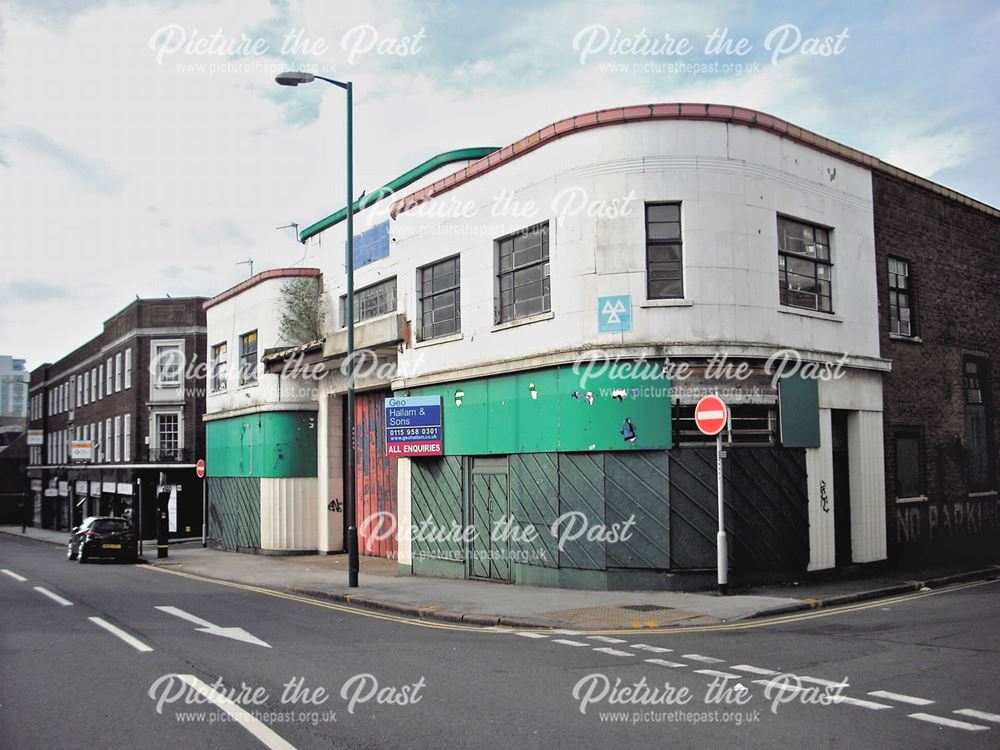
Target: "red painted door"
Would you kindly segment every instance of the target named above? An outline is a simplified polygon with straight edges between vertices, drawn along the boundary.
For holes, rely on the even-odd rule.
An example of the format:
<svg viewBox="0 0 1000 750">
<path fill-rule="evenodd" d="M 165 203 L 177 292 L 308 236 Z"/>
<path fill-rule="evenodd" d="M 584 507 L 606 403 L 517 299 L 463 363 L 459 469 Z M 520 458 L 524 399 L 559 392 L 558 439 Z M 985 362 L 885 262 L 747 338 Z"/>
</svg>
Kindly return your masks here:
<svg viewBox="0 0 1000 750">
<path fill-rule="evenodd" d="M 357 523 L 360 554 L 379 557 L 394 558 L 397 551 L 397 461 L 386 454 L 384 419 L 384 401 L 393 394 L 388 390 L 355 394 L 356 463 L 355 480 L 357 507 Z"/>
</svg>

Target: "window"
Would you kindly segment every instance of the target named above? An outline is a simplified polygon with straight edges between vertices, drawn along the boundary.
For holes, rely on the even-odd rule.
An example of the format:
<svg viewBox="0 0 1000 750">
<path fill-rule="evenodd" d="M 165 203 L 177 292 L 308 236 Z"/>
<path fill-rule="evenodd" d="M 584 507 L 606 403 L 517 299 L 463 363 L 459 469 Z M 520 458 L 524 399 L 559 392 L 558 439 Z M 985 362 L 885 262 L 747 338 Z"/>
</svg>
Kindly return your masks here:
<svg viewBox="0 0 1000 750">
<path fill-rule="evenodd" d="M 778 216 L 779 258 L 779 283 L 780 301 L 782 305 L 832 313 L 832 265 L 830 259 L 830 230 Z"/>
<path fill-rule="evenodd" d="M 115 392 L 120 392 L 122 387 L 122 353 L 120 352 L 115 354 L 114 361 L 115 359 L 115 369 L 114 382 Z"/>
<path fill-rule="evenodd" d="M 105 394 L 109 396 L 113 393 L 113 360 L 109 357 L 105 362 L 106 370 Z"/>
<path fill-rule="evenodd" d="M 123 460 L 127 462 L 131 461 L 131 415 L 126 413 L 123 417 Z"/>
<path fill-rule="evenodd" d="M 386 314 L 395 312 L 397 308 L 397 291 L 396 278 L 394 277 L 364 288 L 354 291 L 354 322 L 359 323 Z M 346 327 L 347 321 L 346 295 L 342 295 L 340 299 L 340 319 L 341 327 Z"/>
<path fill-rule="evenodd" d="M 179 414 L 158 414 L 156 419 L 158 456 L 160 460 L 168 459 L 177 460 L 179 450 Z"/>
<path fill-rule="evenodd" d="M 92 368 L 90 376 L 90 400 L 92 403 L 97 401 L 97 393 L 99 385 L 98 382 L 98 375 L 97 368 Z"/>
<path fill-rule="evenodd" d="M 103 388 L 104 376 L 104 364 L 99 365 L 98 374 L 99 372 L 97 385 L 98 391 L 98 398 L 99 400 L 103 399 L 104 392 Z"/>
<path fill-rule="evenodd" d="M 154 346 L 155 381 L 156 387 L 179 387 L 181 383 L 182 354 L 179 344 L 160 344 Z"/>
<path fill-rule="evenodd" d="M 223 342 L 212 346 L 211 377 L 211 387 L 212 391 L 217 392 L 226 390 L 227 386 L 227 369 L 228 349 L 227 342 Z"/>
<path fill-rule="evenodd" d="M 132 385 L 132 362 L 131 347 L 125 350 L 124 355 L 124 389 L 130 389 Z"/>
<path fill-rule="evenodd" d="M 496 271 L 495 294 L 495 323 L 499 324 L 546 312 L 551 310 L 548 222 L 544 222 L 499 240 L 495 241 L 495 265 Z"/>
<path fill-rule="evenodd" d="M 910 269 L 908 261 L 889 256 L 888 260 L 889 288 L 890 332 L 903 336 L 916 336 L 913 316 L 913 303 L 910 279 Z"/>
<path fill-rule="evenodd" d="M 459 255 L 419 269 L 417 278 L 420 318 L 418 340 L 426 340 L 457 333 L 461 330 L 460 301 L 460 262 Z"/>
<path fill-rule="evenodd" d="M 257 330 L 246 333 L 240 336 L 240 385 L 249 385 L 257 383 Z"/>
<path fill-rule="evenodd" d="M 105 419 L 105 443 L 104 460 L 110 462 L 113 456 L 112 447 L 113 434 L 112 431 L 112 422 L 110 418 Z"/>
<path fill-rule="evenodd" d="M 923 479 L 919 431 L 901 431 L 895 433 L 895 490 L 897 498 L 909 498 L 921 496 L 923 492 Z"/>
<path fill-rule="evenodd" d="M 121 459 L 121 417 L 117 415 L 114 419 L 114 437 L 113 460 L 118 463 Z"/>
<path fill-rule="evenodd" d="M 103 444 L 104 436 L 103 422 L 97 422 L 97 436 L 95 446 L 95 455 L 98 460 L 104 460 L 106 456 Z"/>
<path fill-rule="evenodd" d="M 965 438 L 969 491 L 983 491 L 994 489 L 995 471 L 993 444 L 992 414 L 993 410 L 990 362 L 984 358 L 968 356 L 963 359 L 963 381 L 965 400 Z"/>
<path fill-rule="evenodd" d="M 77 377 L 76 381 L 77 389 L 76 402 L 78 406 L 84 404 L 84 401 L 86 392 L 86 388 L 83 375 Z"/>
<path fill-rule="evenodd" d="M 680 213 L 680 203 L 675 203 L 646 204 L 645 210 L 646 232 L 646 257 L 647 299 L 683 299 L 683 261 Z"/>
</svg>

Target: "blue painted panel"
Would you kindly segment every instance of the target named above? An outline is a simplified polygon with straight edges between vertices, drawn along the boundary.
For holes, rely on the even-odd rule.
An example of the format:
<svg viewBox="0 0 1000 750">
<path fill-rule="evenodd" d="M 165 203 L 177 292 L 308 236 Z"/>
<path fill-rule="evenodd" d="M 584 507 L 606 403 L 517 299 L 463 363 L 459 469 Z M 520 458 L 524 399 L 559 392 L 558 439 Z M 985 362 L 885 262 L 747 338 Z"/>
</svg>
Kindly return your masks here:
<svg viewBox="0 0 1000 750">
<path fill-rule="evenodd" d="M 386 221 L 359 234 L 354 236 L 354 268 L 356 269 L 390 255 L 389 221 Z"/>
</svg>

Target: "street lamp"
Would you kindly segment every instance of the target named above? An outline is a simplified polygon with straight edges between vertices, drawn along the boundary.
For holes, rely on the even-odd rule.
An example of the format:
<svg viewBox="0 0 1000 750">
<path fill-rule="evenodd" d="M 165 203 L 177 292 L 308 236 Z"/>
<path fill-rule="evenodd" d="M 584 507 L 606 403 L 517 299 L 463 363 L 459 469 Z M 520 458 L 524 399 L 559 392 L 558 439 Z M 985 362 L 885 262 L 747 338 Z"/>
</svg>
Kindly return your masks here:
<svg viewBox="0 0 1000 750">
<path fill-rule="evenodd" d="M 355 437 L 354 338 L 354 289 L 353 216 L 354 210 L 353 187 L 353 158 L 352 129 L 353 91 L 351 82 L 344 82 L 304 72 L 284 72 L 274 78 L 279 85 L 296 86 L 311 82 L 317 79 L 325 81 L 346 91 L 346 191 L 347 198 L 346 221 L 346 273 L 347 295 L 346 303 L 347 355 L 347 419 L 348 445 L 345 475 L 345 510 L 347 517 L 347 544 L 349 572 L 349 587 L 358 587 L 359 557 L 356 522 L 355 493 Z"/>
</svg>

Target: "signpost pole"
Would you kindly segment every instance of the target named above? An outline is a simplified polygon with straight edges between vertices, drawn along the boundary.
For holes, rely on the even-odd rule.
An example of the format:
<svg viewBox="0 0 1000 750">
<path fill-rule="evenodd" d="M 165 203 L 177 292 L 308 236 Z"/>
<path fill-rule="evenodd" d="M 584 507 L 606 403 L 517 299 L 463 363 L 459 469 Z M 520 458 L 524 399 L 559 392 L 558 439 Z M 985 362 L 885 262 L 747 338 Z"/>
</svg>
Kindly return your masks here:
<svg viewBox="0 0 1000 750">
<path fill-rule="evenodd" d="M 143 536 L 142 513 L 142 481 L 140 476 L 136 481 L 138 485 L 138 521 L 139 557 L 143 557 Z"/>
<path fill-rule="evenodd" d="M 202 536 L 202 544 L 203 548 L 207 547 L 207 493 L 206 482 L 204 478 L 202 478 L 203 496 L 203 513 Z"/>
<path fill-rule="evenodd" d="M 718 510 L 717 557 L 717 570 L 718 592 L 724 596 L 727 592 L 728 557 L 727 550 L 727 539 L 724 527 L 724 507 L 722 434 L 720 430 L 717 436 L 716 444 L 717 452 L 717 488 Z"/>
</svg>

